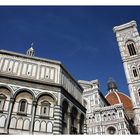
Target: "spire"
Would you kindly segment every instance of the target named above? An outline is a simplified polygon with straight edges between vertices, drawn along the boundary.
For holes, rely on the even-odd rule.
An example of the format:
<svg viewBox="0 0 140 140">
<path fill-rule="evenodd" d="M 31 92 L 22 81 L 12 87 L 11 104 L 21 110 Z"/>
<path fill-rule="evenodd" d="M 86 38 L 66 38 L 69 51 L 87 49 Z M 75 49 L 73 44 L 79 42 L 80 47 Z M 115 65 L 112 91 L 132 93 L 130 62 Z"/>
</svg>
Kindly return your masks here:
<svg viewBox="0 0 140 140">
<path fill-rule="evenodd" d="M 115 81 L 111 78 L 110 77 L 107 83 L 108 88 L 108 92 L 110 90 L 117 90 L 117 85 Z"/>
<path fill-rule="evenodd" d="M 32 41 L 31 46 L 27 51 L 26 55 L 30 56 L 34 56 L 35 52 L 33 48 L 34 43 Z"/>
</svg>

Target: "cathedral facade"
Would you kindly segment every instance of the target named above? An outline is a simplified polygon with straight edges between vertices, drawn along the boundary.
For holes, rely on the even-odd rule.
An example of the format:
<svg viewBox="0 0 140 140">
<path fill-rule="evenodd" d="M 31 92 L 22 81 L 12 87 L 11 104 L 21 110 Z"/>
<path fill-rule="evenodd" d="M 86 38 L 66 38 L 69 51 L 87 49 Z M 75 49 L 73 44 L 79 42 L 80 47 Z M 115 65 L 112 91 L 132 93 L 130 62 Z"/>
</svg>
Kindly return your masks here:
<svg viewBox="0 0 140 140">
<path fill-rule="evenodd" d="M 111 135 L 116 134 L 121 135 L 140 134 L 140 37 L 137 29 L 137 25 L 135 21 L 130 22 L 119 26 L 114 26 L 113 31 L 115 32 L 121 55 L 130 93 L 130 97 L 124 93 L 120 92 L 114 80 L 110 79 L 107 84 L 108 91 L 105 97 L 100 90 L 99 80 L 86 81 L 82 80 L 76 81 L 66 69 L 61 62 L 52 60 L 35 57 L 35 53 L 32 47 L 28 50 L 26 55 L 8 51 L 0 50 L 0 134 L 96 134 L 100 135 L 109 134 Z"/>
</svg>

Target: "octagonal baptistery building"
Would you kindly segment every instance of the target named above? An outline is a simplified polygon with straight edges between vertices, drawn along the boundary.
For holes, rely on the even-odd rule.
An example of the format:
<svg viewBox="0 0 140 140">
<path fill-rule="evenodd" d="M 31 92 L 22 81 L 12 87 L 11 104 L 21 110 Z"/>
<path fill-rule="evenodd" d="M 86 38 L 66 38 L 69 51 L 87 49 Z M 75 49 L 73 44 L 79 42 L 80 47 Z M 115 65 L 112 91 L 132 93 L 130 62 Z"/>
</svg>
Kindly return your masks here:
<svg viewBox="0 0 140 140">
<path fill-rule="evenodd" d="M 105 97 L 110 104 L 110 105 L 121 104 L 122 104 L 126 113 L 131 120 L 133 117 L 133 107 L 132 102 L 130 97 L 123 93 L 119 91 L 118 92 L 118 88 L 116 82 L 112 79 L 110 78 L 107 83 L 108 88 L 108 92 L 106 96 Z"/>
<path fill-rule="evenodd" d="M 83 105 L 83 101 L 82 97 L 83 89 L 64 67 L 61 62 L 42 58 L 34 57 L 35 52 L 32 47 L 28 49 L 26 55 L 4 50 L 0 50 L 0 134 L 82 134 L 87 133 L 84 126 L 86 109 Z"/>
</svg>

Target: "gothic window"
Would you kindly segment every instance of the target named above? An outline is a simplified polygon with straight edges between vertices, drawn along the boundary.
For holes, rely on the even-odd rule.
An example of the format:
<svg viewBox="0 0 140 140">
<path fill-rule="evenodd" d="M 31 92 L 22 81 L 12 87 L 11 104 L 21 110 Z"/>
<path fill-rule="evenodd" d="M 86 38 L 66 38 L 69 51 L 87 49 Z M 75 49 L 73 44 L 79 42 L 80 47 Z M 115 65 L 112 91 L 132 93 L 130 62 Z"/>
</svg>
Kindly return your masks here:
<svg viewBox="0 0 140 140">
<path fill-rule="evenodd" d="M 119 117 L 122 117 L 122 112 L 119 112 Z"/>
<path fill-rule="evenodd" d="M 127 42 L 127 46 L 130 56 L 135 55 L 136 55 L 136 52 L 135 47 L 133 42 L 129 42 L 128 44 Z"/>
<path fill-rule="evenodd" d="M 121 124 L 121 128 L 123 129 L 124 128 L 124 124 L 122 122 Z"/>
<path fill-rule="evenodd" d="M 50 103 L 48 101 L 44 101 L 42 102 L 41 103 L 41 114 L 42 116 L 46 116 L 49 117 L 50 109 Z"/>
<path fill-rule="evenodd" d="M 132 69 L 134 77 L 137 77 L 138 75 L 137 70 L 134 66 Z"/>
<path fill-rule="evenodd" d="M 3 110 L 4 105 L 6 98 L 6 96 L 2 94 L 0 94 L 0 110 Z"/>
<path fill-rule="evenodd" d="M 24 99 L 20 101 L 19 104 L 19 113 L 26 113 L 27 105 L 27 101 Z"/>
</svg>

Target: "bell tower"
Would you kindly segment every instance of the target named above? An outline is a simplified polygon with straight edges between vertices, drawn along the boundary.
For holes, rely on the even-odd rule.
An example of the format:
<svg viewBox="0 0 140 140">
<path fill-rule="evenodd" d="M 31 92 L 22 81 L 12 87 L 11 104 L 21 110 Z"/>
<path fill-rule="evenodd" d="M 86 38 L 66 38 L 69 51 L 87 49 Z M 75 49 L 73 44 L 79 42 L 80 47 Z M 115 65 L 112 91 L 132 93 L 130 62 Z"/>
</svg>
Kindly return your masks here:
<svg viewBox="0 0 140 140">
<path fill-rule="evenodd" d="M 138 32 L 137 27 L 136 21 L 132 21 L 125 24 L 119 26 L 115 26 L 113 29 L 113 30 L 116 34 L 116 38 L 118 43 L 119 48 L 123 64 L 126 77 L 130 94 L 132 100 L 134 113 L 134 124 L 136 127 L 139 134 L 140 134 L 140 37 Z"/>
</svg>

